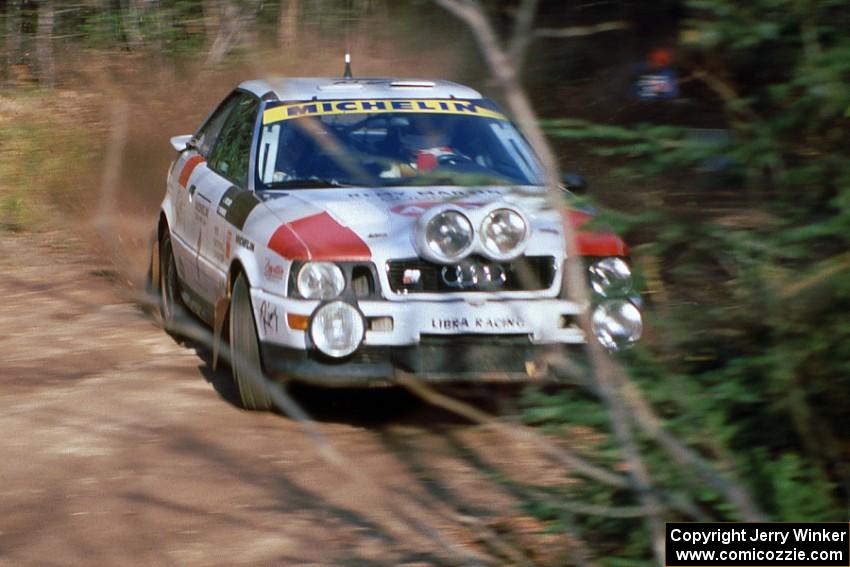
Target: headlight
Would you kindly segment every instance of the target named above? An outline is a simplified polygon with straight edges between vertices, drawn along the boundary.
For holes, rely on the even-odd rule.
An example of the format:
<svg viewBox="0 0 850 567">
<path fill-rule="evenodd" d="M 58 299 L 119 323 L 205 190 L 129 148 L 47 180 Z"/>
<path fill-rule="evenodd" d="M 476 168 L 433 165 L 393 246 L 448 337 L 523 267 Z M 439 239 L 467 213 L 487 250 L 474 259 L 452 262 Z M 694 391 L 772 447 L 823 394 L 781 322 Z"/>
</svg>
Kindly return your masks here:
<svg viewBox="0 0 850 567">
<path fill-rule="evenodd" d="M 612 257 L 610 258 L 605 258 L 594 263 L 589 267 L 590 278 L 590 282 L 593 292 L 602 297 L 623 296 L 631 291 L 633 284 L 633 280 L 631 271 L 627 263 L 619 258 Z"/>
<path fill-rule="evenodd" d="M 451 210 L 446 210 L 437 214 L 426 223 L 424 236 L 426 245 L 431 253 L 440 260 L 449 262 L 459 260 L 471 247 L 473 243 L 473 228 L 468 218 L 459 211 Z"/>
<path fill-rule="evenodd" d="M 504 208 L 495 210 L 488 214 L 482 223 L 480 237 L 483 245 L 488 254 L 494 259 L 503 260 L 512 258 L 520 254 L 528 232 L 526 222 L 520 214 L 513 210 Z"/>
<path fill-rule="evenodd" d="M 300 295 L 306 299 L 330 299 L 339 296 L 345 288 L 345 278 L 340 268 L 333 263 L 325 262 L 308 262 L 303 265 L 297 274 L 297 288 Z"/>
<path fill-rule="evenodd" d="M 313 343 L 319 351 L 329 356 L 337 358 L 344 357 L 354 352 L 363 340 L 365 329 L 363 318 L 356 308 L 349 304 L 342 301 L 336 301 L 322 306 L 314 312 L 310 325 L 310 335 Z"/>
<path fill-rule="evenodd" d="M 643 327 L 640 311 L 631 302 L 624 300 L 609 300 L 603 302 L 594 309 L 592 316 L 592 330 L 598 341 L 606 348 L 613 351 L 628 347 L 640 339 Z"/>
</svg>

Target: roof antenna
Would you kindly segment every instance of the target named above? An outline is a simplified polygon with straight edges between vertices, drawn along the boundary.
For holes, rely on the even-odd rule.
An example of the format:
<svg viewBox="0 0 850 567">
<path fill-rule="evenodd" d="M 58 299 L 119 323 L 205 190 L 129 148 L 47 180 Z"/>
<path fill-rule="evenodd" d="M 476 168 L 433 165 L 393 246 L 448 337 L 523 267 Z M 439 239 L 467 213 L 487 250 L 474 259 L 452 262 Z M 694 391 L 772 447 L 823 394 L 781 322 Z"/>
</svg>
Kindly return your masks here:
<svg viewBox="0 0 850 567">
<path fill-rule="evenodd" d="M 344 58 L 345 64 L 344 79 L 351 79 L 353 78 L 351 66 L 351 58 L 350 53 L 346 53 Z"/>
</svg>

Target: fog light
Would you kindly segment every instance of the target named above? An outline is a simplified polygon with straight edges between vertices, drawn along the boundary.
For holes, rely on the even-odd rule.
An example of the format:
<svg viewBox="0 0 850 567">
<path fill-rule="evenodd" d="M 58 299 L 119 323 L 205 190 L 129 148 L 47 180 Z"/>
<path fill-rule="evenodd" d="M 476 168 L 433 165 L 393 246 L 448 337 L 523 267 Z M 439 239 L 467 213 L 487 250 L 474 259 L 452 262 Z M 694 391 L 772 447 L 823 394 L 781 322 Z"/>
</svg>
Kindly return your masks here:
<svg viewBox="0 0 850 567">
<path fill-rule="evenodd" d="M 365 329 L 363 318 L 356 308 L 349 304 L 341 301 L 335 301 L 319 307 L 314 313 L 310 325 L 310 335 L 313 343 L 319 351 L 329 356 L 337 358 L 344 357 L 354 352 L 363 340 Z"/>
<path fill-rule="evenodd" d="M 616 351 L 631 345 L 640 339 L 643 327 L 641 313 L 631 302 L 624 300 L 610 300 L 602 303 L 595 308 L 592 315 L 592 329 L 598 341 L 609 350 Z"/>
</svg>

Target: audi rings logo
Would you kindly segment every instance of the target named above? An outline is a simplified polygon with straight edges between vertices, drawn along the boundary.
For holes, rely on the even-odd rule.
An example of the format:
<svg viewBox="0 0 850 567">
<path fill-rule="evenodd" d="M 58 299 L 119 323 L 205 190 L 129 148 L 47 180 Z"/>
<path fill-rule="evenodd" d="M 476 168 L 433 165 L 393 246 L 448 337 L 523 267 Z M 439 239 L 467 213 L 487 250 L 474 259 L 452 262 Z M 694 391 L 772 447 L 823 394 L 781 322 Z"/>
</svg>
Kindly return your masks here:
<svg viewBox="0 0 850 567">
<path fill-rule="evenodd" d="M 507 280 L 507 273 L 505 267 L 499 264 L 472 261 L 443 267 L 441 273 L 442 280 L 447 287 L 458 289 L 483 289 L 503 287 Z"/>
</svg>

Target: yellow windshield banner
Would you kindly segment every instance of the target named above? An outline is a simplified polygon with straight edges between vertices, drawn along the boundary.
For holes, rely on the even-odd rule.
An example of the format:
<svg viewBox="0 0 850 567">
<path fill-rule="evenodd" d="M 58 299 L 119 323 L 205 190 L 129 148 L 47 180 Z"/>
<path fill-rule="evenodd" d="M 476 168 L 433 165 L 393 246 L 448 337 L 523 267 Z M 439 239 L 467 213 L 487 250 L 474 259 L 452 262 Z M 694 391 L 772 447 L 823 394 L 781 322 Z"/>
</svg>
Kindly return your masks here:
<svg viewBox="0 0 850 567">
<path fill-rule="evenodd" d="M 507 120 L 505 116 L 499 112 L 477 105 L 474 101 L 451 99 L 388 99 L 368 100 L 321 101 L 314 101 L 295 103 L 274 107 L 265 111 L 263 117 L 263 123 L 268 124 L 303 117 L 349 114 L 399 113 L 417 113 L 462 115 Z"/>
</svg>

